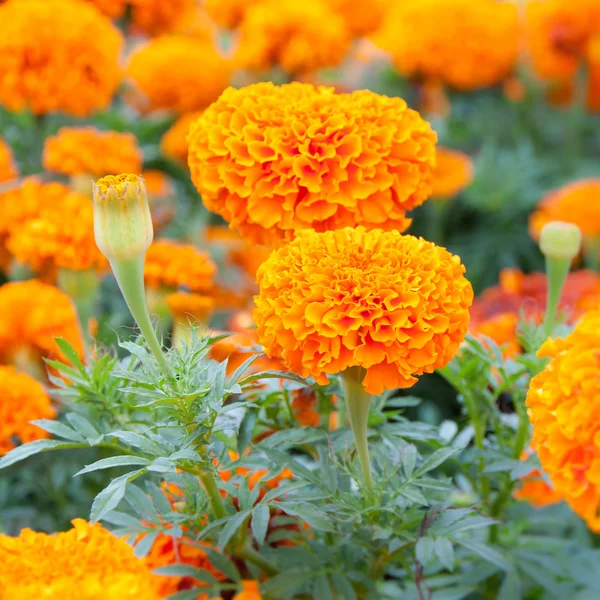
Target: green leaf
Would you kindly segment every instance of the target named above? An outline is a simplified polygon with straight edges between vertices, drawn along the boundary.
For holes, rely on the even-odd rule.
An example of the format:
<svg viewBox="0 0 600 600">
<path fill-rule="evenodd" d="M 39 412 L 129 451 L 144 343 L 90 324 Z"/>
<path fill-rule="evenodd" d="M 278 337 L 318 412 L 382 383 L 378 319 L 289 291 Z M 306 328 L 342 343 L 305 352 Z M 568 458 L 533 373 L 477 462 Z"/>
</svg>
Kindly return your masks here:
<svg viewBox="0 0 600 600">
<path fill-rule="evenodd" d="M 218 537 L 218 548 L 224 549 L 231 538 L 244 523 L 250 514 L 250 511 L 245 511 L 239 512 L 229 518 Z"/>
<path fill-rule="evenodd" d="M 243 456 L 244 452 L 249 445 L 252 439 L 255 425 L 258 417 L 258 411 L 248 408 L 245 413 L 239 428 L 237 442 L 237 450 L 239 455 Z"/>
<path fill-rule="evenodd" d="M 521 591 L 521 585 L 519 577 L 516 573 L 508 573 L 504 579 L 496 600 L 519 600 L 522 598 Z"/>
<path fill-rule="evenodd" d="M 61 351 L 70 363 L 75 367 L 81 372 L 84 373 L 86 368 L 80 359 L 78 354 L 73 347 L 65 338 L 55 337 L 54 340 L 59 347 Z"/>
<path fill-rule="evenodd" d="M 100 460 L 89 465 L 77 472 L 73 477 L 94 471 L 99 470 L 122 466 L 133 466 L 131 465 L 142 466 L 149 465 L 150 461 L 146 458 L 128 455 L 121 455 Z"/>
<path fill-rule="evenodd" d="M 156 568 L 153 572 L 158 575 L 184 577 L 189 577 L 200 580 L 213 585 L 218 583 L 218 580 L 207 570 L 185 564 L 172 564 Z"/>
<path fill-rule="evenodd" d="M 314 505 L 304 502 L 274 502 L 273 505 L 278 507 L 289 515 L 298 517 L 302 519 L 312 527 L 325 531 L 332 531 L 333 529 L 331 523 L 325 513 Z"/>
<path fill-rule="evenodd" d="M 237 582 L 241 581 L 241 576 L 235 564 L 231 559 L 220 552 L 210 547 L 204 547 L 203 545 L 202 550 L 207 554 L 211 564 L 219 571 L 225 575 L 229 579 Z"/>
<path fill-rule="evenodd" d="M 124 496 L 127 484 L 145 472 L 145 468 L 122 475 L 115 479 L 103 490 L 96 496 L 92 504 L 90 515 L 90 521 L 96 522 L 103 518 L 105 515 L 116 507 Z"/>
<path fill-rule="evenodd" d="M 90 445 L 86 443 L 75 443 L 58 440 L 38 440 L 19 446 L 8 453 L 0 459 L 0 470 L 36 454 L 53 450 L 77 448 L 86 448 Z"/>
<path fill-rule="evenodd" d="M 148 467 L 148 471 L 160 473 L 176 473 L 177 469 L 175 465 L 172 461 L 167 458 L 163 457 L 159 457 L 154 460 Z"/>
<path fill-rule="evenodd" d="M 284 379 L 296 382 L 306 386 L 308 386 L 307 382 L 301 377 L 292 373 L 283 371 L 264 371 L 249 376 L 238 382 L 238 384 L 242 387 L 256 381 L 264 379 Z"/>
<path fill-rule="evenodd" d="M 422 475 L 435 469 L 453 455 L 457 453 L 458 449 L 451 447 L 448 447 L 438 450 L 425 459 L 417 471 L 416 476 Z"/>
<path fill-rule="evenodd" d="M 318 574 L 314 581 L 312 590 L 313 594 L 313 600 L 333 600 L 333 596 L 330 585 L 327 575 L 323 574 Z"/>
<path fill-rule="evenodd" d="M 111 437 L 115 437 L 121 441 L 153 456 L 160 456 L 164 454 L 164 452 L 160 445 L 146 437 L 135 432 L 129 431 L 115 431 L 110 434 Z"/>
<path fill-rule="evenodd" d="M 243 375 L 250 365 L 260 357 L 262 353 L 255 353 L 248 358 L 240 365 L 238 367 L 233 373 L 229 379 L 229 384 L 234 384 L 238 382 L 239 378 Z"/>
<path fill-rule="evenodd" d="M 135 545 L 134 550 L 136 557 L 141 558 L 147 556 L 155 542 L 157 538 L 161 531 L 156 530 L 147 534 L 143 536 L 139 539 Z"/>
<path fill-rule="evenodd" d="M 416 558 L 421 564 L 425 566 L 429 564 L 433 560 L 435 549 L 435 540 L 430 537 L 427 536 L 419 538 L 417 542 L 415 548 L 415 554 Z"/>
<path fill-rule="evenodd" d="M 514 571 L 514 567 L 505 557 L 492 547 L 480 542 L 473 540 L 465 541 L 467 540 L 456 540 L 457 543 L 470 550 L 488 562 L 507 572 L 511 572 Z"/>
<path fill-rule="evenodd" d="M 452 543 L 446 538 L 440 537 L 435 540 L 435 545 L 434 549 L 436 555 L 444 567 L 449 570 L 452 571 L 454 567 L 454 551 Z"/>
<path fill-rule="evenodd" d="M 403 457 L 403 467 L 406 478 L 410 478 L 414 470 L 416 464 L 417 456 L 417 450 L 414 445 L 410 444 L 404 448 Z"/>
<path fill-rule="evenodd" d="M 58 437 L 68 440 L 77 442 L 81 442 L 85 441 L 84 437 L 66 425 L 58 421 L 44 419 L 31 421 L 31 423 Z"/>
<path fill-rule="evenodd" d="M 86 418 L 76 413 L 67 413 L 65 416 L 66 419 L 77 432 L 79 433 L 91 444 L 97 443 L 103 436 Z"/>
<path fill-rule="evenodd" d="M 270 515 L 269 505 L 264 503 L 259 503 L 252 511 L 252 516 L 251 525 L 253 537 L 260 546 L 264 543 L 269 523 Z"/>
<path fill-rule="evenodd" d="M 345 600 L 357 600 L 357 597 L 353 587 L 350 581 L 346 576 L 341 573 L 333 573 L 331 578 L 335 589 L 338 592 L 339 596 Z"/>
</svg>

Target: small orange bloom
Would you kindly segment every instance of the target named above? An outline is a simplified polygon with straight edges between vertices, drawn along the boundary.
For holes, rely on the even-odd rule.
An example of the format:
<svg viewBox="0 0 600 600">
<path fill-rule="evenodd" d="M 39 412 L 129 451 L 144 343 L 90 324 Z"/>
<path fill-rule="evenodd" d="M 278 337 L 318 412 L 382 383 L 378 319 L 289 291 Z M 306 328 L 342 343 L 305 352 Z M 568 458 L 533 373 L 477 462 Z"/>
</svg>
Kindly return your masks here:
<svg viewBox="0 0 600 600">
<path fill-rule="evenodd" d="M 96 8 L 111 19 L 117 19 L 123 17 L 128 4 L 130 0 L 86 0 L 96 6 Z"/>
<path fill-rule="evenodd" d="M 207 207 L 222 216 L 249 241 L 267 245 L 292 238 L 297 230 L 308 228 L 323 231 L 358 225 L 374 228 L 406 230 L 410 222 L 405 213 L 424 202 L 430 194 L 435 160 L 435 135 L 428 124 L 400 98 L 388 98 L 366 91 L 335 95 L 333 89 L 298 83 L 276 86 L 271 83 L 260 83 L 238 90 L 230 88 L 193 124 L 189 137 L 189 164 L 193 180 Z"/>
<path fill-rule="evenodd" d="M 0 103 L 9 110 L 17 112 L 27 108 L 37 115 L 58 111 L 77 116 L 86 116 L 94 111 L 108 106 L 121 78 L 119 59 L 123 38 L 118 29 L 91 4 L 73 0 L 29 0 L 5 2 L 0 7 Z"/>
<path fill-rule="evenodd" d="M 390 8 L 393 4 L 393 0 L 372 0 L 368 2 L 362 2 L 354 0 L 327 0 L 331 7 L 343 18 L 352 34 L 357 37 L 366 36 L 376 31 L 381 27 Z"/>
<path fill-rule="evenodd" d="M 249 8 L 265 0 L 205 0 L 205 8 L 214 21 L 220 26 L 229 29 L 233 29 L 240 25 L 244 18 Z"/>
<path fill-rule="evenodd" d="M 180 23 L 195 12 L 197 0 L 129 0 L 132 7 L 132 23 L 135 29 L 152 36 L 169 33 L 177 30 Z"/>
<path fill-rule="evenodd" d="M 254 314 L 259 339 L 268 356 L 279 357 L 289 370 L 305 377 L 312 376 L 322 385 L 328 382 L 327 374 L 336 374 L 355 366 L 367 370 L 363 385 L 369 394 L 379 394 L 386 390 L 413 386 L 417 376 L 444 366 L 453 356 L 466 334 L 473 293 L 459 258 L 425 240 L 401 235 L 396 231 L 367 230 L 359 227 L 321 233 L 308 230 L 300 231 L 296 239 L 273 253 L 258 271 L 259 294 L 255 297 L 256 309 Z"/>
<path fill-rule="evenodd" d="M 202 111 L 195 111 L 197 112 L 186 113 L 180 116 L 176 122 L 171 127 L 162 137 L 160 145 L 162 151 L 164 155 L 172 159 L 187 165 L 188 153 L 188 143 L 187 139 L 192 123 L 201 116 Z"/>
<path fill-rule="evenodd" d="M 212 297 L 189 293 L 181 292 L 170 294 L 167 298 L 167 304 L 172 316 L 175 321 L 184 323 L 197 321 L 204 322 L 210 317 L 215 307 L 215 301 Z"/>
<path fill-rule="evenodd" d="M 513 493 L 513 497 L 517 500 L 522 501 L 526 501 L 534 507 L 543 507 L 555 504 L 561 501 L 561 497 L 543 478 L 542 474 L 539 470 L 535 469 L 525 476 L 520 478 L 520 482 L 518 487 Z M 522 452 L 520 459 L 525 462 L 531 453 L 531 452 Z"/>
<path fill-rule="evenodd" d="M 157 234 L 163 228 L 172 221 L 176 214 L 175 191 L 172 180 L 163 172 L 159 170 L 152 169 L 141 172 L 145 183 L 150 208 L 154 233 Z"/>
<path fill-rule="evenodd" d="M 262 600 L 262 596 L 260 592 L 259 586 L 259 582 L 254 580 L 242 580 L 242 590 L 233 597 L 233 600 Z"/>
<path fill-rule="evenodd" d="M 437 160 L 434 172 L 432 198 L 443 199 L 448 199 L 454 197 L 471 184 L 474 172 L 473 163 L 469 156 L 461 152 L 438 147 L 437 152 Z"/>
<path fill-rule="evenodd" d="M 0 137 L 0 182 L 6 181 L 18 177 L 18 170 L 14 160 L 12 150 L 2 137 Z"/>
</svg>

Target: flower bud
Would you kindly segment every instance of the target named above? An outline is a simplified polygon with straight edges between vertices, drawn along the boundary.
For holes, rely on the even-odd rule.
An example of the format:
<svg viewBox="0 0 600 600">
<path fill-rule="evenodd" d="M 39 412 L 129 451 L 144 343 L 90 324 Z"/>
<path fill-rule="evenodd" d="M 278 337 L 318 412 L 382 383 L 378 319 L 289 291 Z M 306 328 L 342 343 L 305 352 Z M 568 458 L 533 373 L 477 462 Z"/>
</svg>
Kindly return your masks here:
<svg viewBox="0 0 600 600">
<path fill-rule="evenodd" d="M 571 260 L 577 256 L 581 251 L 582 237 L 580 229 L 575 224 L 557 221 L 551 221 L 544 226 L 541 232 L 540 239 L 540 248 L 542 252 L 547 258 L 556 259 Z"/>
<path fill-rule="evenodd" d="M 97 181 L 93 190 L 94 212 L 94 226 L 96 243 L 103 254 L 111 261 L 125 262 L 144 256 L 153 239 L 153 229 L 144 180 L 141 176 L 123 174 L 118 176 L 107 176 Z"/>
</svg>

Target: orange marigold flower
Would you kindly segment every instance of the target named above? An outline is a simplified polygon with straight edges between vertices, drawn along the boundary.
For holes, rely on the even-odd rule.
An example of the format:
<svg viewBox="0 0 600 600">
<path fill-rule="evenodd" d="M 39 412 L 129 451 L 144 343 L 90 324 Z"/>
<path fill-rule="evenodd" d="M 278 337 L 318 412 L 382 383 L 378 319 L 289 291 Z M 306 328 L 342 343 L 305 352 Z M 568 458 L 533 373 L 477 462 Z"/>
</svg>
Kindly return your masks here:
<svg viewBox="0 0 600 600">
<path fill-rule="evenodd" d="M 306 230 L 299 233 L 296 239 L 273 253 L 258 271 L 259 292 L 254 317 L 258 327 L 258 337 L 267 355 L 280 357 L 288 369 L 305 377 L 313 376 L 318 383 L 328 383 L 327 374 L 336 374 L 355 366 L 365 368 L 366 374 L 363 383 L 368 394 L 380 394 L 384 389 L 407 388 L 417 382 L 416 376 L 444 366 L 453 356 L 466 334 L 473 293 L 459 258 L 425 240 L 401 235 L 396 231 L 367 230 L 360 227 L 322 233 Z"/>
<path fill-rule="evenodd" d="M 121 79 L 119 60 L 123 39 L 118 29 L 92 5 L 78 0 L 29 0 L 7 2 L 0 7 L 0 103 L 13 112 L 29 108 L 35 115 L 58 111 L 78 116 L 85 116 L 108 105 Z"/>
<path fill-rule="evenodd" d="M 143 157 L 136 138 L 133 134 L 113 131 L 102 131 L 94 127 L 62 127 L 56 135 L 46 138 L 44 145 L 43 158 L 43 165 L 45 169 L 68 175 L 77 175 L 84 174 L 98 178 L 107 175 L 117 175 L 124 172 L 131 173 L 138 173 L 142 170 Z"/>
<path fill-rule="evenodd" d="M 161 149 L 164 155 L 172 159 L 187 165 L 188 155 L 188 143 L 187 139 L 192 123 L 201 116 L 202 111 L 195 111 L 197 112 L 186 113 L 180 116 L 176 122 L 171 127 L 163 136 L 160 143 Z"/>
<path fill-rule="evenodd" d="M 14 438 L 18 438 L 22 443 L 26 443 L 49 437 L 48 433 L 29 421 L 40 419 L 53 419 L 56 413 L 51 404 L 50 398 L 40 383 L 25 373 L 19 373 L 11 366 L 0 366 L 0 394 L 2 398 L 0 405 L 0 456 L 15 448 Z"/>
<path fill-rule="evenodd" d="M 548 194 L 539 204 L 536 211 L 531 215 L 529 223 L 530 233 L 534 239 L 539 240 L 541 231 L 545 224 L 551 221 L 560 221 L 574 224 L 579 227 L 584 237 L 600 235 L 600 191 L 600 178 L 591 178 L 576 181 Z"/>
<path fill-rule="evenodd" d="M 333 9 L 343 18 L 353 35 L 358 36 L 366 36 L 378 30 L 382 25 L 386 15 L 393 3 L 392 0 L 371 0 L 368 2 L 364 2 L 353 0 L 327 0 Z"/>
<path fill-rule="evenodd" d="M 14 160 L 12 150 L 2 137 L 0 137 L 0 182 L 6 181 L 18 177 L 18 170 Z"/>
<path fill-rule="evenodd" d="M 171 32 L 177 29 L 179 23 L 189 15 L 193 14 L 197 4 L 197 0 L 129 0 L 132 7 L 132 23 L 135 29 L 138 29 L 146 34 L 154 36 Z"/>
<path fill-rule="evenodd" d="M 207 207 L 225 218 L 232 228 L 251 241 L 268 245 L 282 239 L 292 239 L 296 230 L 309 228 L 321 231 L 359 225 L 404 231 L 410 223 L 405 212 L 422 204 L 430 194 L 435 160 L 435 135 L 428 124 L 400 98 L 387 98 L 365 90 L 348 94 L 335 94 L 333 89 L 298 83 L 276 86 L 271 83 L 260 83 L 238 90 L 230 88 L 193 124 L 189 137 L 189 164 L 193 180 Z"/>
<path fill-rule="evenodd" d="M 242 580 L 242 590 L 234 596 L 232 600 L 262 600 L 262 596 L 260 592 L 259 582 L 255 580 Z"/>
<path fill-rule="evenodd" d="M 518 487 L 513 493 L 513 497 L 517 500 L 522 501 L 526 501 L 533 506 L 539 508 L 555 504 L 561 501 L 561 497 L 554 489 L 554 488 L 545 481 L 541 472 L 537 469 L 533 469 L 530 473 L 520 478 L 520 482 Z M 527 451 L 522 453 L 520 459 L 526 461 L 532 452 Z"/>
<path fill-rule="evenodd" d="M 292 74 L 305 73 L 339 64 L 349 49 L 352 38 L 342 17 L 334 12 L 326 0 L 264 0 L 253 5 L 248 9 L 239 29 L 239 42 L 236 53 L 237 63 L 244 68 L 262 70 L 277 66 Z"/>
<path fill-rule="evenodd" d="M 70 298 L 56 287 L 34 280 L 9 283 L 0 286 L 0 363 L 19 363 L 24 354 L 36 358 L 47 357 L 56 358 L 60 355 L 54 337 L 61 337 L 69 341 L 81 356 L 83 352 L 83 347 L 80 330 L 75 309 Z"/>
<path fill-rule="evenodd" d="M 167 298 L 167 303 L 169 310 L 175 321 L 184 323 L 197 321 L 204 322 L 210 317 L 215 307 L 215 302 L 214 298 L 197 294 L 181 292 L 170 294 Z"/>
<path fill-rule="evenodd" d="M 493 0 L 404 0 L 395 3 L 387 15 L 381 29 L 376 35 L 376 44 L 389 51 L 399 72 L 408 77 L 420 77 L 442 81 L 458 90 L 470 90 L 495 85 L 510 74 L 517 60 L 519 32 L 517 6 L 513 3 Z"/>
<path fill-rule="evenodd" d="M 473 163 L 470 157 L 464 153 L 439 147 L 437 150 L 437 160 L 433 178 L 433 188 L 432 197 L 439 199 L 448 199 L 453 197 L 469 186 L 473 179 L 474 172 Z"/>
<path fill-rule="evenodd" d="M 213 280 L 216 270 L 214 263 L 208 254 L 190 244 L 184 244 L 168 239 L 161 239 L 154 242 L 147 251 L 144 272 L 145 283 L 154 289 L 163 286 L 171 288 L 187 287 L 194 292 L 211 290 L 213 286 Z"/>
<path fill-rule="evenodd" d="M 135 556 L 132 548 L 123 540 L 116 537 L 98 524 L 92 525 L 80 519 L 74 519 L 72 530 L 52 535 L 35 532 L 29 529 L 22 530 L 18 538 L 0 535 L 0 557 L 2 564 L 0 571 L 0 589 L 10 600 L 30 600 L 34 598 L 59 598 L 63 600 L 119 600 L 139 598 L 146 600 L 157 600 L 161 597 L 157 592 L 159 577 L 152 574 L 144 562 Z"/>
<path fill-rule="evenodd" d="M 582 517 L 593 531 L 600 532 L 600 441 L 598 434 L 600 423 L 600 364 L 598 350 L 600 343 L 600 311 L 587 312 L 571 334 L 564 339 L 550 340 L 542 346 L 538 355 L 552 357 L 551 361 L 542 372 L 532 379 L 527 398 L 528 413 L 533 426 L 532 446 L 537 453 L 544 471 L 549 477 L 558 495 L 566 501 L 576 513 Z"/>
<path fill-rule="evenodd" d="M 117 19 L 123 17 L 128 4 L 130 0 L 86 0 L 95 5 L 97 9 L 107 16 L 112 19 Z"/>
<path fill-rule="evenodd" d="M 146 96 L 149 109 L 168 109 L 183 113 L 201 110 L 215 100 L 228 84 L 229 70 L 227 63 L 217 52 L 213 44 L 207 41 L 183 36 L 165 36 L 152 40 L 134 52 L 130 60 L 127 73 L 137 88 Z"/>
<path fill-rule="evenodd" d="M 219 26 L 230 29 L 236 28 L 241 23 L 250 7 L 264 0 L 205 0 L 205 8 L 211 17 Z"/>
</svg>

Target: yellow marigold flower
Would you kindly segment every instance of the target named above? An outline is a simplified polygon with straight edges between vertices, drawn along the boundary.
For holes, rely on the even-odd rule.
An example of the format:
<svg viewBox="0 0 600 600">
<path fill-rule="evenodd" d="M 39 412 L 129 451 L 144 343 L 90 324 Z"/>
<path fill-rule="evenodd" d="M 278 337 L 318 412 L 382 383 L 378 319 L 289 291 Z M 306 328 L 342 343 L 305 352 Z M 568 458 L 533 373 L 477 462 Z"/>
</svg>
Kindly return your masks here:
<svg viewBox="0 0 600 600">
<path fill-rule="evenodd" d="M 7 283 L 0 287 L 0 362 L 5 363 L 18 362 L 23 353 L 33 357 L 40 357 L 58 358 L 59 350 L 54 338 L 61 337 L 69 341 L 81 356 L 83 348 L 80 330 L 75 309 L 69 296 L 57 288 L 36 280 Z"/>
<path fill-rule="evenodd" d="M 598 349 L 600 345 L 600 311 L 596 310 L 585 314 L 572 333 L 564 339 L 549 340 L 540 348 L 539 356 L 549 356 L 553 359 L 542 372 L 532 379 L 527 398 L 528 413 L 533 426 L 532 446 L 538 454 L 543 469 L 548 475 L 556 491 L 587 524 L 594 532 L 600 532 L 600 441 L 597 434 L 600 423 L 600 372 L 598 358 Z"/>
<path fill-rule="evenodd" d="M 310 228 L 320 231 L 358 225 L 404 231 L 410 223 L 405 212 L 422 204 L 430 194 L 435 155 L 436 136 L 427 123 L 400 98 L 387 98 L 365 90 L 348 94 L 335 94 L 333 89 L 298 83 L 276 86 L 271 83 L 258 83 L 239 90 L 230 88 L 191 126 L 189 164 L 193 180 L 207 207 L 225 218 L 232 228 L 251 241 L 268 245 L 280 239 L 292 239 L 296 230 Z"/>
<path fill-rule="evenodd" d="M 123 39 L 118 29 L 92 5 L 78 0 L 28 0 L 7 2 L 0 7 L 0 101 L 8 110 L 19 111 L 28 108 L 36 115 L 59 111 L 78 116 L 85 116 L 108 105 L 121 79 L 119 60 Z"/>
<path fill-rule="evenodd" d="M 242 590 L 234 596 L 232 600 L 262 600 L 262 596 L 260 592 L 259 586 L 259 582 L 255 580 L 242 580 Z"/>
<path fill-rule="evenodd" d="M 25 373 L 19 373 L 11 366 L 0 366 L 0 394 L 2 398 L 0 405 L 0 456 L 15 448 L 14 438 L 18 438 L 23 444 L 49 437 L 46 431 L 29 422 L 39 419 L 52 419 L 56 414 L 49 397 L 40 383 Z"/>
<path fill-rule="evenodd" d="M 215 100 L 228 84 L 229 72 L 228 64 L 217 52 L 214 45 L 206 41 L 182 36 L 164 36 L 151 41 L 134 52 L 130 60 L 127 73 L 137 88 L 146 96 L 149 109 L 170 109 L 182 113 L 201 110 Z"/>
<path fill-rule="evenodd" d="M 164 286 L 172 288 L 186 287 L 195 292 L 207 291 L 212 289 L 216 267 L 208 254 L 190 244 L 183 244 L 169 239 L 162 239 L 154 242 L 147 251 L 144 272 L 144 278 L 147 285 L 153 288 Z"/>
<path fill-rule="evenodd" d="M 437 150 L 437 159 L 433 179 L 433 187 L 432 198 L 443 199 L 448 199 L 453 197 L 469 186 L 473 179 L 474 172 L 473 163 L 470 157 L 464 153 L 439 147 Z"/>
<path fill-rule="evenodd" d="M 371 230 L 359 227 L 322 233 L 306 230 L 299 233 L 296 239 L 273 253 L 258 271 L 259 294 L 255 297 L 256 307 L 254 314 L 259 339 L 267 355 L 279 357 L 290 370 L 323 384 L 328 381 L 327 374 L 336 374 L 355 366 L 367 370 L 363 383 L 368 394 L 379 394 L 385 389 L 413 386 L 417 376 L 443 366 L 451 359 L 466 334 L 473 295 L 471 286 L 464 276 L 465 268 L 457 257 L 427 241 L 393 231 Z"/>
<path fill-rule="evenodd" d="M 197 294 L 182 292 L 171 294 L 167 297 L 167 304 L 173 318 L 177 322 L 181 322 L 185 323 L 189 322 L 194 323 L 195 321 L 204 322 L 209 318 L 215 307 L 215 302 L 214 298 Z"/>
<path fill-rule="evenodd" d="M 255 5 L 265 0 L 205 0 L 205 8 L 211 17 L 219 26 L 231 29 L 235 28 L 241 23 L 250 7 Z"/>
<path fill-rule="evenodd" d="M 124 172 L 138 173 L 142 170 L 143 156 L 134 134 L 111 131 L 102 131 L 94 127 L 62 127 L 56 135 L 46 138 L 44 145 L 43 158 L 43 167 L 48 170 L 69 175 L 90 175 L 96 178 L 108 175 L 116 175 Z"/>
<path fill-rule="evenodd" d="M 162 151 L 164 155 L 172 159 L 187 165 L 188 155 L 188 143 L 187 139 L 192 123 L 198 119 L 202 115 L 202 111 L 182 114 L 178 119 L 162 137 L 160 145 Z"/>
<path fill-rule="evenodd" d="M 261 70 L 279 66 L 285 71 L 292 74 L 305 73 L 339 64 L 349 49 L 352 38 L 342 17 L 334 12 L 325 0 L 265 0 L 249 8 L 239 30 L 239 43 L 235 57 L 240 67 Z"/>
<path fill-rule="evenodd" d="M 175 30 L 182 19 L 191 14 L 192 14 L 197 5 L 197 0 L 129 0 L 132 7 L 132 23 L 134 27 L 147 34 L 154 36 L 171 32 Z"/>
<path fill-rule="evenodd" d="M 539 204 L 536 211 L 531 215 L 529 223 L 530 233 L 534 239 L 539 240 L 542 228 L 550 221 L 560 221 L 577 225 L 580 229 L 584 237 L 600 235 L 600 178 L 590 178 L 571 183 L 547 195 Z"/>
<path fill-rule="evenodd" d="M 117 19 L 123 17 L 128 4 L 130 0 L 86 0 L 95 5 L 97 9 L 101 11 L 104 14 L 112 19 Z"/>
<path fill-rule="evenodd" d="M 123 540 L 116 537 L 98 524 L 92 525 L 80 519 L 74 519 L 72 530 L 52 535 L 35 532 L 29 529 L 22 530 L 18 538 L 0 535 L 0 557 L 2 564 L 0 571 L 0 588 L 7 598 L 14 600 L 30 600 L 34 598 L 43 598 L 69 600 L 119 600 L 139 598 L 146 600 L 158 600 L 158 576 L 153 575 L 143 561 L 135 556 L 132 548 Z"/>
<path fill-rule="evenodd" d="M 543 478 L 542 474 L 539 470 L 535 469 L 520 479 L 517 489 L 513 492 L 513 496 L 516 500 L 525 501 L 535 507 L 539 508 L 557 503 L 561 501 L 560 495 Z M 525 461 L 532 452 L 526 451 L 521 454 L 520 460 Z"/>
<path fill-rule="evenodd" d="M 12 150 L 2 137 L 0 137 L 0 182 L 6 181 L 18 177 L 18 170 L 14 160 Z"/>
<path fill-rule="evenodd" d="M 328 2 L 335 11 L 343 18 L 353 35 L 358 36 L 366 36 L 378 30 L 382 25 L 386 15 L 393 3 L 392 0 L 369 0 L 368 2 L 353 0 L 328 0 Z"/>
<path fill-rule="evenodd" d="M 376 37 L 376 44 L 389 51 L 399 72 L 406 76 L 440 80 L 457 89 L 468 90 L 495 85 L 509 75 L 515 64 L 518 53 L 519 29 L 517 7 L 514 3 L 493 0 L 404 0 L 393 5 Z"/>
</svg>

